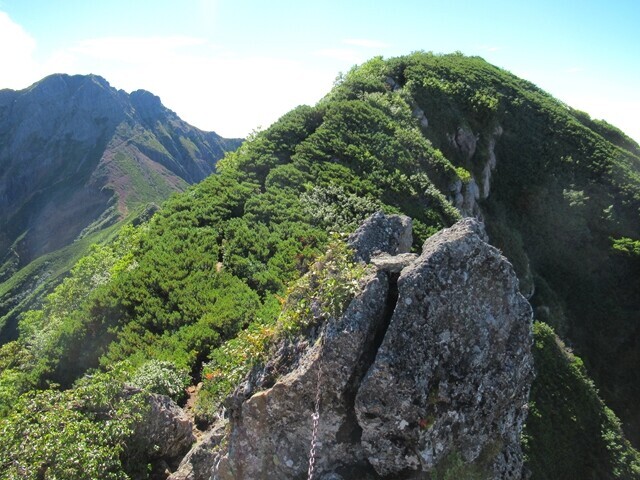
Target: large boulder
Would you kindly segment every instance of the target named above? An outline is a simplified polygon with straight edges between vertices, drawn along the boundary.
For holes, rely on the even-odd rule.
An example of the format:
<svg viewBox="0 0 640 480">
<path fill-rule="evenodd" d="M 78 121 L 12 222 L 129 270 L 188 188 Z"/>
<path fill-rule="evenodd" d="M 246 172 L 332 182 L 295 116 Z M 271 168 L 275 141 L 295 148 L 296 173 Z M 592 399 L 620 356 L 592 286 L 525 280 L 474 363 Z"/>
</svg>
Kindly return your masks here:
<svg viewBox="0 0 640 480">
<path fill-rule="evenodd" d="M 386 215 L 381 212 L 376 212 L 363 222 L 363 223 L 353 234 L 349 236 L 348 242 L 355 252 L 355 258 L 360 261 L 369 262 L 372 256 L 383 253 L 394 255 L 408 253 L 411 249 L 413 239 L 412 234 L 412 223 L 411 218 L 403 215 Z"/>
<path fill-rule="evenodd" d="M 533 371 L 531 322 L 532 308 L 518 290 L 518 281 L 511 266 L 498 250 L 485 244 L 479 222 L 466 218 L 454 226 L 435 235 L 426 242 L 419 259 L 403 271 L 398 281 L 398 302 L 375 361 L 359 388 L 355 405 L 358 422 L 363 430 L 362 441 L 371 463 L 379 474 L 385 476 L 409 470 L 432 470 L 447 457 L 457 456 L 466 463 L 477 463 L 478 469 L 485 469 L 498 479 L 519 479 L 522 474 L 522 454 L 519 443 Z"/>
<path fill-rule="evenodd" d="M 448 465 L 464 465 L 465 471 L 482 478 L 519 479 L 523 477 L 522 456 L 519 442 L 533 372 L 531 350 L 531 307 L 518 291 L 518 281 L 512 268 L 500 252 L 486 243 L 482 224 L 468 218 L 428 239 L 419 258 L 404 255 L 395 262 L 387 257 L 406 251 L 396 232 L 403 230 L 390 227 L 386 217 L 377 214 L 350 239 L 360 257 L 377 265 L 361 280 L 361 288 L 340 318 L 331 318 L 288 351 L 296 356 L 285 374 L 262 383 L 255 379 L 271 377 L 255 370 L 236 396 L 229 414 L 229 432 L 216 451 L 212 479 L 307 479 L 311 446 L 313 445 L 314 479 L 369 479 L 392 478 L 419 479 L 446 476 Z M 319 400 L 317 431 L 314 437 L 314 412 Z M 386 233 L 374 232 L 376 223 Z"/>
</svg>

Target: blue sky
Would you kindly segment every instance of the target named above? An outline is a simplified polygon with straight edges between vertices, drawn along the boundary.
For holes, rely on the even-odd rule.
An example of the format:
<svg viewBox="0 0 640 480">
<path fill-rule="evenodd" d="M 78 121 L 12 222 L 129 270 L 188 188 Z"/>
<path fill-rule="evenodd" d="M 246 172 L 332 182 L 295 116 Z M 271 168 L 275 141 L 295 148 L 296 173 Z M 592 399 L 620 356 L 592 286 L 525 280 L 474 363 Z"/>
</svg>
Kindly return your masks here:
<svg viewBox="0 0 640 480">
<path fill-rule="evenodd" d="M 337 74 L 376 55 L 390 57 L 420 50 L 480 55 L 492 63 L 532 81 L 566 103 L 619 127 L 640 141 L 640 0 L 471 1 L 386 1 L 190 0 L 174 1 L 98 0 L 0 0 L 0 88 L 24 88 L 51 72 L 102 74 L 114 86 L 128 91 L 144 88 L 162 97 L 163 103 L 195 126 L 227 136 L 244 136 L 258 126 L 266 127 L 284 113 L 300 103 L 314 104 L 329 90 Z"/>
</svg>

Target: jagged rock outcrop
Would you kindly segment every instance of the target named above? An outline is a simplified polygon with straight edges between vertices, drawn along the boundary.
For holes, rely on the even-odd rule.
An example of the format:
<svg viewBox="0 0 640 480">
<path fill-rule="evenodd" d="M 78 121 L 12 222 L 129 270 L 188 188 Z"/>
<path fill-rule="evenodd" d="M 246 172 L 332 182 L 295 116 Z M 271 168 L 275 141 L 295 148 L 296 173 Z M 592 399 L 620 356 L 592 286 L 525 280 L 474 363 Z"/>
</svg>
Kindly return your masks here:
<svg viewBox="0 0 640 480">
<path fill-rule="evenodd" d="M 209 479 L 216 460 L 215 450 L 225 436 L 226 421 L 221 421 L 208 431 L 187 454 L 180 463 L 178 469 L 169 476 L 167 480 L 186 480 Z"/>
<path fill-rule="evenodd" d="M 479 200 L 480 196 L 480 192 L 477 184 L 474 178 L 472 178 L 463 185 L 462 193 L 463 199 L 462 205 L 460 207 L 460 211 L 466 216 L 475 216 L 479 214 L 479 209 L 477 201 Z"/>
<path fill-rule="evenodd" d="M 350 245 L 354 250 L 356 260 L 368 263 L 374 255 L 384 253 L 395 255 L 406 253 L 410 251 L 412 243 L 412 226 L 410 217 L 402 215 L 391 215 L 387 216 L 380 212 L 376 212 L 362 223 L 363 224 L 350 236 L 348 241 Z"/>
<path fill-rule="evenodd" d="M 366 367 L 375 351 L 370 351 L 375 341 L 377 330 L 384 325 L 385 307 L 389 286 L 387 275 L 381 272 L 366 277 L 362 292 L 352 302 L 343 316 L 327 326 L 321 338 L 307 348 L 297 368 L 279 380 L 270 388 L 256 393 L 243 403 L 238 411 L 232 412 L 228 451 L 221 457 L 214 470 L 214 479 L 247 479 L 296 478 L 307 471 L 312 422 L 316 392 L 320 388 L 322 409 L 318 438 L 323 447 L 318 447 L 319 455 L 316 465 L 318 472 L 344 471 L 344 469 L 358 469 L 363 475 L 369 467 L 364 450 L 357 440 L 359 428 L 352 408 L 359 381 L 366 372 Z"/>
<path fill-rule="evenodd" d="M 465 160 L 469 161 L 475 155 L 478 138 L 468 127 L 458 127 L 456 133 L 450 136 L 450 141 L 453 147 L 458 150 Z"/>
<path fill-rule="evenodd" d="M 354 411 L 363 430 L 361 441 L 373 466 L 380 475 L 398 474 L 407 470 L 430 471 L 449 455 L 459 455 L 466 463 L 472 463 L 491 452 L 479 467 L 494 472 L 494 478 L 519 479 L 522 473 L 522 456 L 519 442 L 533 369 L 531 353 L 531 307 L 518 291 L 518 282 L 511 266 L 497 250 L 488 246 L 483 240 L 484 232 L 476 221 L 467 219 L 429 239 L 417 261 L 403 270 L 398 282 L 398 302 L 375 361 L 359 388 Z"/>
<path fill-rule="evenodd" d="M 451 146 L 460 156 L 462 160 L 470 170 L 471 178 L 464 182 L 459 179 L 451 183 L 448 188 L 451 202 L 464 216 L 482 217 L 478 201 L 487 199 L 491 190 L 491 178 L 497 164 L 497 158 L 495 152 L 496 143 L 503 132 L 502 126 L 497 125 L 486 142 L 486 146 L 482 146 L 484 142 L 479 142 L 479 137 L 475 135 L 467 128 L 459 127 L 455 134 L 448 134 L 447 137 Z M 482 155 L 475 154 L 482 149 Z M 487 159 L 481 162 L 478 157 Z"/>
<path fill-rule="evenodd" d="M 502 135 L 503 131 L 502 127 L 499 124 L 494 130 L 488 142 L 487 151 L 487 155 L 488 159 L 485 164 L 482 170 L 480 182 L 482 187 L 481 198 L 484 199 L 488 198 L 490 191 L 490 184 L 492 173 L 495 169 L 497 164 L 497 158 L 495 152 L 495 148 L 498 138 Z"/>
<path fill-rule="evenodd" d="M 522 479 L 522 455 L 519 442 L 533 369 L 531 351 L 531 308 L 519 292 L 514 270 L 498 250 L 486 244 L 482 226 L 474 219 L 466 219 L 428 239 L 418 259 L 403 255 L 400 273 L 394 272 L 399 267 L 371 269 L 361 282 L 361 288 L 340 318 L 331 318 L 308 338 L 300 340 L 294 350 L 298 357 L 289 372 L 274 381 L 259 383 L 260 371 L 241 387 L 229 415 L 229 432 L 215 456 L 212 479 L 306 478 L 315 404 L 319 397 L 320 412 L 315 451 L 315 478 L 330 479 L 432 478 L 431 473 L 445 471 L 451 460 L 462 461 L 469 472 L 497 479 Z M 398 238 L 406 238 L 407 217 L 374 215 L 349 240 L 360 258 L 374 259 L 400 253 Z"/>
<path fill-rule="evenodd" d="M 481 217 L 481 213 L 479 208 L 478 201 L 481 197 L 481 193 L 475 179 L 472 174 L 470 179 L 464 182 L 459 179 L 456 180 L 449 185 L 450 198 L 452 203 L 460 212 L 463 216 L 474 217 Z"/>
</svg>

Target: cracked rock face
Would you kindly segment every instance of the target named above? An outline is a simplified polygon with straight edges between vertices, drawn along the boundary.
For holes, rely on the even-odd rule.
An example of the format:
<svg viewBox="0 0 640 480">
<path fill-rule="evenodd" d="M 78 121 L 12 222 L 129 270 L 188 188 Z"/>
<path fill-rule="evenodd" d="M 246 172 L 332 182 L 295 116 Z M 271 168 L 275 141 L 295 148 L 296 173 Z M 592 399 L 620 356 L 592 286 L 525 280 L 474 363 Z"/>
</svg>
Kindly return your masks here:
<svg viewBox="0 0 640 480">
<path fill-rule="evenodd" d="M 215 456 L 214 451 L 224 437 L 224 432 L 226 425 L 226 421 L 221 421 L 205 434 L 203 438 L 196 444 L 191 449 L 179 464 L 177 471 L 170 475 L 167 480 L 184 480 L 209 479 L 214 464 Z"/>
<path fill-rule="evenodd" d="M 315 398 L 318 387 L 321 399 L 314 478 L 334 479 L 430 478 L 434 470 L 440 476 L 449 459 L 461 460 L 490 479 L 522 479 L 522 455 L 519 442 L 532 375 L 531 336 L 531 308 L 519 292 L 514 270 L 499 251 L 485 243 L 484 231 L 476 220 L 466 219 L 428 239 L 419 258 L 404 256 L 390 268 L 380 268 L 363 279 L 360 290 L 341 318 L 328 321 L 317 340 L 310 340 L 289 372 L 270 386 L 237 403 L 230 413 L 230 430 L 215 460 L 211 479 L 306 478 Z M 356 250 L 366 244 L 362 257 L 369 261 L 374 252 L 402 254 L 396 235 L 392 241 L 367 229 L 405 221 L 376 214 L 350 239 Z"/>
<path fill-rule="evenodd" d="M 466 219 L 426 241 L 421 257 L 402 272 L 398 281 L 398 302 L 375 361 L 359 388 L 354 409 L 363 432 L 361 441 L 375 470 L 384 476 L 409 470 L 430 471 L 449 455 L 459 455 L 466 463 L 483 462 L 486 470 L 501 479 L 522 478 L 522 460 L 519 439 L 525 414 L 533 368 L 531 352 L 531 307 L 518 290 L 518 282 L 511 266 L 498 251 L 484 242 L 477 221 Z"/>
<path fill-rule="evenodd" d="M 318 436 L 318 456 L 316 468 L 319 473 L 361 465 L 369 468 L 364 450 L 358 441 L 360 430 L 353 412 L 353 404 L 357 387 L 364 373 L 367 353 L 370 361 L 375 351 L 368 352 L 375 343 L 376 331 L 383 321 L 388 290 L 387 274 L 380 272 L 365 279 L 363 291 L 351 303 L 342 318 L 326 327 L 323 338 L 307 349 L 297 368 L 279 380 L 270 388 L 256 393 L 243 403 L 240 410 L 231 420 L 232 430 L 229 436 L 229 449 L 214 468 L 214 479 L 251 479 L 298 478 L 307 472 L 315 398 L 319 378 L 321 393 L 321 415 Z"/>
</svg>

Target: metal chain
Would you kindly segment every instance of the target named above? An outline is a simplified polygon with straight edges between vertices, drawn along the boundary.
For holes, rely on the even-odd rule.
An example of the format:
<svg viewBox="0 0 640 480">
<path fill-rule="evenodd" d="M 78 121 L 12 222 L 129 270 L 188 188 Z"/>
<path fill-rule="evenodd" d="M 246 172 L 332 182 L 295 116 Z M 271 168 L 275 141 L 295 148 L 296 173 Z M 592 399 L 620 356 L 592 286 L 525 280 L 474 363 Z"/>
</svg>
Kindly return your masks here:
<svg viewBox="0 0 640 480">
<path fill-rule="evenodd" d="M 318 363 L 315 400 L 315 408 L 312 417 L 313 425 L 312 429 L 311 442 L 309 454 L 308 480 L 313 480 L 316 457 L 317 438 L 320 414 L 321 386 L 321 377 L 322 371 L 320 358 L 318 358 Z M 322 352 L 321 348 L 319 352 Z"/>
</svg>

